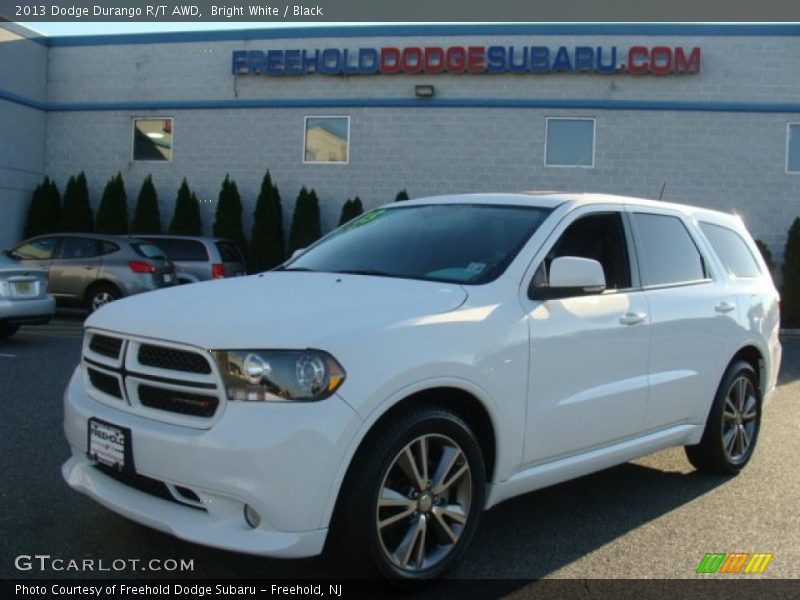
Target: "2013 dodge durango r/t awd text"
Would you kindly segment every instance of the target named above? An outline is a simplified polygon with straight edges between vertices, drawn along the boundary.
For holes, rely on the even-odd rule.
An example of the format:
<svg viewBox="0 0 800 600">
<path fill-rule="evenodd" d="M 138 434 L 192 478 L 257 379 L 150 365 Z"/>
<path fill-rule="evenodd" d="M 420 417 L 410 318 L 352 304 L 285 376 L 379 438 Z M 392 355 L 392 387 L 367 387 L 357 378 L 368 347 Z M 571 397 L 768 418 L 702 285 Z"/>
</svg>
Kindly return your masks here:
<svg viewBox="0 0 800 600">
<path fill-rule="evenodd" d="M 482 511 L 506 499 L 675 445 L 684 445 L 689 461 L 701 471 L 734 474 L 748 463 L 756 446 L 764 401 L 774 389 L 780 360 L 778 296 L 763 261 L 739 217 L 687 206 L 605 195 L 532 193 L 447 196 L 415 200 L 373 210 L 344 225 L 273 272 L 153 292 L 108 305 L 87 320 L 82 359 L 65 392 L 65 430 L 73 454 L 62 468 L 67 483 L 124 516 L 187 540 L 231 550 L 276 557 L 302 557 L 321 553 L 326 543 L 368 572 L 409 579 L 437 577 L 458 561 L 473 536 Z"/>
</svg>

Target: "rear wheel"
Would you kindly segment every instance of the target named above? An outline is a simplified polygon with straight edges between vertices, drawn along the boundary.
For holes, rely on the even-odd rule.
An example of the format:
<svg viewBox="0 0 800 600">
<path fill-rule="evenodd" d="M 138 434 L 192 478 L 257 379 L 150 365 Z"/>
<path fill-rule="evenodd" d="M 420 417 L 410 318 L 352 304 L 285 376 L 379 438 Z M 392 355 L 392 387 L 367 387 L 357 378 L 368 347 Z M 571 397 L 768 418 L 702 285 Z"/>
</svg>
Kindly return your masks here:
<svg viewBox="0 0 800 600">
<path fill-rule="evenodd" d="M 89 312 L 94 312 L 103 306 L 120 298 L 121 294 L 117 288 L 111 284 L 101 283 L 90 288 L 86 297 L 86 307 Z"/>
<path fill-rule="evenodd" d="M 692 465 L 701 471 L 722 474 L 736 474 L 749 462 L 756 445 L 760 426 L 762 401 L 755 371 L 749 363 L 737 362 L 730 365 L 724 376 L 716 395 L 700 444 L 685 447 L 687 456 Z"/>
<path fill-rule="evenodd" d="M 341 554 L 335 558 L 356 558 L 356 564 L 345 564 L 349 571 L 363 575 L 380 574 L 389 578 L 415 580 L 435 578 L 457 564 L 472 539 L 483 507 L 485 492 L 485 470 L 479 445 L 470 429 L 458 416 L 441 409 L 432 407 L 412 412 L 372 435 L 352 466 L 341 492 L 332 529 L 333 550 Z"/>
<path fill-rule="evenodd" d="M 6 323 L 4 324 L 0 324 L 0 338 L 5 338 L 10 337 L 16 333 L 19 330 L 20 326 L 19 324 Z"/>
</svg>

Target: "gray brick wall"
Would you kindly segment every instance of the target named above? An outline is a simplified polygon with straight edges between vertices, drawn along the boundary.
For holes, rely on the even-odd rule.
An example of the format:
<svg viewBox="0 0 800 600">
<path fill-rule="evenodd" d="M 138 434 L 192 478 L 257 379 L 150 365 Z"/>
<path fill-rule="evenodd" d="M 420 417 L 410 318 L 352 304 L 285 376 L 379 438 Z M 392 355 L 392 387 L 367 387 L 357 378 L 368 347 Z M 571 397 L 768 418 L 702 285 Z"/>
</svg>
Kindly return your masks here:
<svg viewBox="0 0 800 600">
<path fill-rule="evenodd" d="M 204 221 L 209 229 L 220 184 L 227 172 L 234 177 L 244 198 L 247 226 L 263 172 L 269 168 L 282 193 L 287 224 L 301 184 L 316 188 L 322 202 L 324 228 L 334 226 L 344 199 L 358 194 L 368 208 L 389 200 L 403 186 L 414 196 L 451 192 L 539 189 L 609 192 L 655 198 L 666 182 L 665 198 L 741 213 L 754 235 L 765 240 L 780 259 L 789 222 L 800 213 L 800 176 L 784 173 L 787 122 L 800 121 L 800 114 L 629 110 L 567 109 L 426 108 L 263 109 L 53 112 L 47 114 L 46 169 L 62 186 L 71 173 L 86 170 L 95 204 L 108 177 L 121 170 L 132 202 L 145 175 L 152 173 L 167 223 L 179 183 L 184 176 L 204 201 Z M 793 37 L 455 36 L 446 37 L 299 39 L 50 48 L 47 70 L 47 98 L 54 103 L 190 100 L 349 98 L 413 98 L 414 84 L 433 83 L 438 98 L 631 100 L 796 103 L 800 95 L 800 39 Z M 230 74 L 231 51 L 245 49 L 454 45 L 616 45 L 623 54 L 633 44 L 702 47 L 702 67 L 699 75 L 655 77 L 580 75 L 496 75 L 235 77 Z M 554 168 L 543 165 L 546 116 L 586 116 L 597 118 L 595 169 Z M 304 115 L 339 114 L 351 116 L 350 162 L 346 165 L 308 165 L 302 163 Z M 174 160 L 170 163 L 131 163 L 131 119 L 135 116 L 174 116 Z"/>
<path fill-rule="evenodd" d="M 0 248 L 5 248 L 16 242 L 21 234 L 31 192 L 43 177 L 44 169 L 45 116 L 42 111 L 5 100 L 0 100 Z M 25 30 L 10 23 L 0 28 L 0 86 L 5 91 L 42 102 L 46 96 L 47 82 L 46 78 L 47 48 L 25 38 Z"/>
</svg>

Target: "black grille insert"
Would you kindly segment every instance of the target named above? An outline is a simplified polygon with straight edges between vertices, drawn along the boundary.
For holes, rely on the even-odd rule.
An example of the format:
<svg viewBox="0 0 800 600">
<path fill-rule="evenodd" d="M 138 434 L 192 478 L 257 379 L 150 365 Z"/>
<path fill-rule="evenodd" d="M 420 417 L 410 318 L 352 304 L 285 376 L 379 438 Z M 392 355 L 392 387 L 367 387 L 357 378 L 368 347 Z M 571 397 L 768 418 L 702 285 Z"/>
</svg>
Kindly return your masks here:
<svg viewBox="0 0 800 600">
<path fill-rule="evenodd" d="M 88 347 L 94 352 L 115 359 L 119 358 L 122 345 L 122 339 L 107 336 L 98 334 L 94 334 Z"/>
<path fill-rule="evenodd" d="M 144 406 L 175 413 L 201 417 L 212 417 L 218 407 L 218 399 L 213 396 L 200 395 L 154 387 L 148 385 L 140 384 L 138 390 L 140 403 Z"/>
<path fill-rule="evenodd" d="M 189 505 L 178 501 L 170 492 L 168 487 L 164 482 L 133 472 L 121 472 L 111 467 L 99 463 L 94 465 L 95 468 L 104 474 L 120 483 L 144 493 L 184 506 L 195 509 L 205 511 L 203 507 Z"/>
<path fill-rule="evenodd" d="M 164 347 L 144 344 L 139 347 L 138 360 L 142 365 L 163 369 L 193 373 L 206 374 L 211 374 L 211 368 L 208 361 L 201 355 L 191 352 Z"/>
<path fill-rule="evenodd" d="M 122 395 L 118 379 L 112 376 L 88 367 L 88 374 L 92 386 L 101 391 L 117 398 L 122 399 Z"/>
</svg>

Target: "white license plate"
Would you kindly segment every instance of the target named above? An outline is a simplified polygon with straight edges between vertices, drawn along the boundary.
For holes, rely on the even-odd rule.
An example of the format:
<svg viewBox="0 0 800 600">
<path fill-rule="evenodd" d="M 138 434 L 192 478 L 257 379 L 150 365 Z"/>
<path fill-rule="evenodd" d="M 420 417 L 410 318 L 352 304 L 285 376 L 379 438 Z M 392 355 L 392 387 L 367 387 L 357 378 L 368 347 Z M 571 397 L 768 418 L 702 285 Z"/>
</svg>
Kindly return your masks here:
<svg viewBox="0 0 800 600">
<path fill-rule="evenodd" d="M 13 283 L 14 295 L 21 297 L 31 297 L 36 295 L 36 287 L 33 281 L 17 281 Z"/>
<path fill-rule="evenodd" d="M 88 453 L 90 458 L 102 464 L 121 470 L 125 468 L 126 442 L 125 432 L 119 428 L 91 418 L 88 424 L 89 429 L 88 434 L 89 445 Z"/>
<path fill-rule="evenodd" d="M 165 275 L 164 273 L 163 279 L 165 283 L 169 283 L 172 282 L 173 278 L 171 274 L 166 273 Z"/>
</svg>

